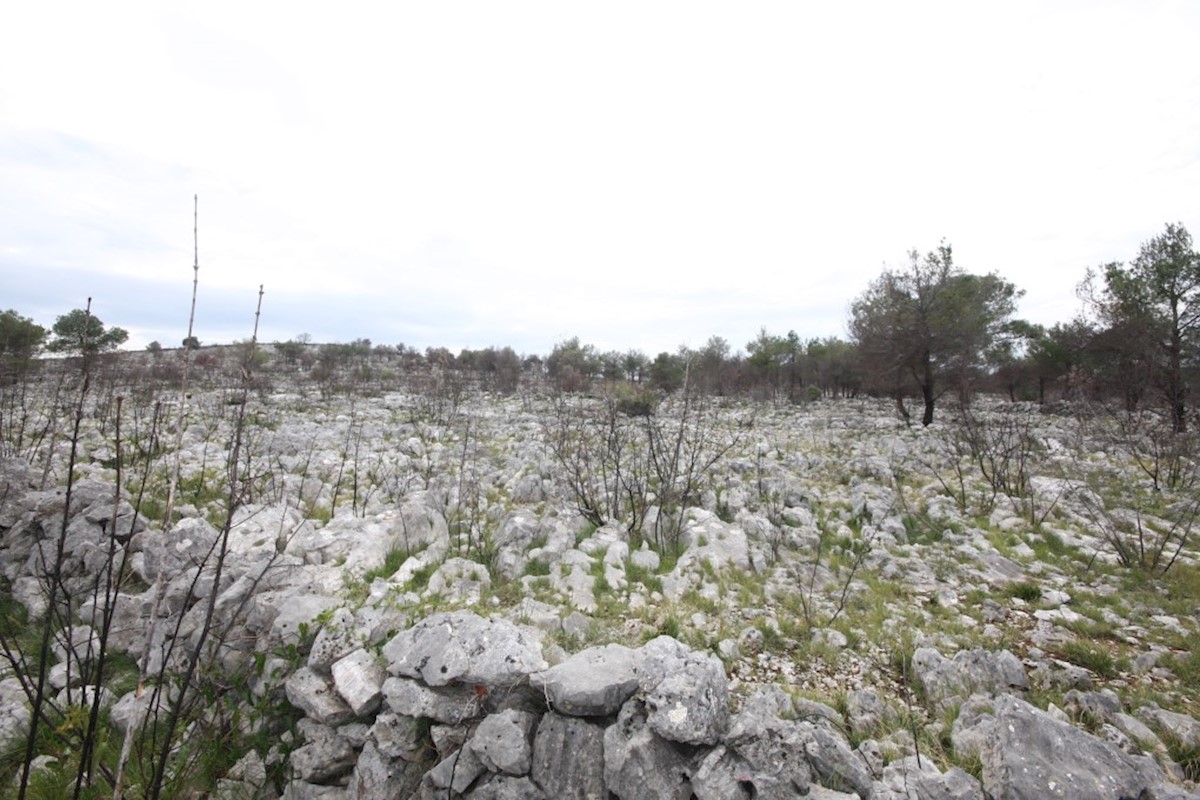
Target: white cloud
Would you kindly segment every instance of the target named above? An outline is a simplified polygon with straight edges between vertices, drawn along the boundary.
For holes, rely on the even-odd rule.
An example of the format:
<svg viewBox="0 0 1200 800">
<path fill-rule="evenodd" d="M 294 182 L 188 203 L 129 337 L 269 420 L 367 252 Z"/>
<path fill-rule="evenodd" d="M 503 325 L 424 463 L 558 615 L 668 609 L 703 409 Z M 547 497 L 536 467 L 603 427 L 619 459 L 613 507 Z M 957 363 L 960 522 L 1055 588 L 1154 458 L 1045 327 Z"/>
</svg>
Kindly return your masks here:
<svg viewBox="0 0 1200 800">
<path fill-rule="evenodd" d="M 189 294 L 192 256 L 192 194 L 200 194 L 201 291 L 223 298 L 267 288 L 264 329 L 457 347 L 508 344 L 533 352 L 573 334 L 603 347 L 660 350 L 719 334 L 741 347 L 761 327 L 810 335 L 843 334 L 846 306 L 882 266 L 947 238 L 968 270 L 997 270 L 1027 291 L 1022 310 L 1043 323 L 1075 313 L 1074 287 L 1088 265 L 1131 257 L 1140 242 L 1178 218 L 1200 235 L 1194 200 L 1200 181 L 1200 70 L 1191 45 L 1200 29 L 1200 6 L 1166 3 L 879 3 L 865 5 L 641 3 L 586 7 L 557 3 L 356 5 L 348 9 L 269 4 L 51 6 L 21 4 L 0 36 L 0 265 L 8 304 L 24 309 L 67 267 L 93 277 L 67 287 L 102 295 L 109 274 L 139 279 L 121 291 Z M 65 296 L 60 313 L 81 302 Z"/>
</svg>

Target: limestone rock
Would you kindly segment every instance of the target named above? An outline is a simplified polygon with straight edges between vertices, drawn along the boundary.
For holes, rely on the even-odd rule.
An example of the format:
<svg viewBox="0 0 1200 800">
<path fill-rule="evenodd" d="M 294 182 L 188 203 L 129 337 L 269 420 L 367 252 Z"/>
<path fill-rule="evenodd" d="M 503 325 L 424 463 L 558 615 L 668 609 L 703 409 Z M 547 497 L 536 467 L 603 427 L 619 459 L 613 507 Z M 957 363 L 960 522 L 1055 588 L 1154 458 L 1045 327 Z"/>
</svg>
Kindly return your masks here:
<svg viewBox="0 0 1200 800">
<path fill-rule="evenodd" d="M 355 715 L 352 709 L 339 697 L 334 689 L 325 678 L 306 667 L 302 667 L 292 674 L 285 683 L 285 690 L 288 701 L 301 710 L 311 719 L 330 726 L 336 726 L 353 720 Z"/>
<path fill-rule="evenodd" d="M 469 800 L 545 800 L 545 796 L 536 784 L 527 777 L 516 778 L 505 776 L 495 776 L 483 782 L 468 795 Z"/>
<path fill-rule="evenodd" d="M 602 724 L 585 718 L 564 716 L 550 711 L 540 721 L 534 741 L 531 778 L 547 797 L 568 800 L 598 800 L 607 796 L 604 780 L 604 746 L 605 728 Z"/>
<path fill-rule="evenodd" d="M 648 724 L 657 734 L 670 741 L 696 745 L 715 745 L 729 727 L 728 685 L 722 663 L 715 655 L 690 652 L 678 667 L 662 679 L 646 697 L 646 705 L 649 710 Z"/>
<path fill-rule="evenodd" d="M 358 800 L 390 800 L 412 796 L 420 784 L 424 769 L 422 765 L 399 759 L 387 757 L 373 741 L 368 740 L 358 757 L 347 788 L 351 796 Z"/>
<path fill-rule="evenodd" d="M 339 777 L 348 773 L 354 766 L 356 754 L 349 741 L 335 732 L 332 728 L 314 723 L 310 720 L 303 720 L 300 726 L 306 740 L 305 744 L 293 751 L 289 760 L 296 776 L 302 781 L 319 784 L 329 783 Z"/>
<path fill-rule="evenodd" d="M 934 648 L 920 648 L 912 655 L 912 667 L 915 679 L 925 692 L 926 697 L 935 704 L 941 704 L 955 697 L 966 697 L 975 692 L 982 692 L 990 694 L 1028 690 L 1029 684 L 1022 664 L 1010 651 L 962 650 L 951 659 L 946 659 Z"/>
<path fill-rule="evenodd" d="M 928 757 L 911 756 L 889 764 L 884 770 L 882 778 L 873 785 L 870 796 L 874 800 L 909 800 L 913 798 L 920 800 L 985 800 L 983 790 L 979 782 L 960 768 L 952 768 L 943 774 Z"/>
<path fill-rule="evenodd" d="M 388 707 L 397 714 L 415 718 L 428 718 L 441 723 L 456 725 L 477 715 L 481 706 L 479 696 L 468 686 L 431 688 L 411 679 L 390 677 L 383 682 L 382 691 Z"/>
<path fill-rule="evenodd" d="M 387 676 L 384 667 L 373 653 L 363 649 L 359 649 L 333 663 L 331 671 L 335 688 L 357 717 L 363 717 L 372 712 L 378 707 L 382 699 L 382 686 Z"/>
<path fill-rule="evenodd" d="M 530 681 L 533 688 L 543 692 L 551 708 L 560 713 L 575 716 L 608 716 L 616 713 L 630 696 L 639 688 L 636 652 L 617 643 L 585 649 L 550 669 L 532 675 Z"/>
<path fill-rule="evenodd" d="M 458 611 L 434 614 L 396 636 L 383 647 L 390 674 L 420 679 L 430 686 L 437 687 L 458 683 L 480 685 L 489 688 L 508 688 L 525 682 L 529 674 L 546 668 L 539 641 L 528 632 L 504 620 L 487 620 L 469 612 Z"/>
<path fill-rule="evenodd" d="M 692 756 L 679 746 L 662 738 L 648 727 L 644 704 L 633 699 L 623 707 L 616 723 L 607 729 L 604 736 L 604 776 L 608 790 L 621 799 L 645 798 L 649 800 L 688 800 L 692 794 L 690 776 L 695 767 Z"/>
<path fill-rule="evenodd" d="M 521 776 L 529 773 L 532 760 L 532 734 L 538 719 L 537 715 L 512 709 L 508 709 L 495 714 L 489 715 L 478 726 L 468 745 L 486 769 L 494 773 L 501 773 L 513 776 Z"/>
<path fill-rule="evenodd" d="M 995 724 L 988 726 L 980 752 L 984 789 L 995 800 L 1014 800 L 1018 798 L 1053 797 L 1069 800 L 1120 800 L 1147 796 L 1156 787 L 1165 783 L 1165 776 L 1150 758 L 1129 756 L 1116 747 L 1073 726 L 1053 720 L 1048 714 L 1023 701 L 1008 695 L 995 697 Z"/>
</svg>

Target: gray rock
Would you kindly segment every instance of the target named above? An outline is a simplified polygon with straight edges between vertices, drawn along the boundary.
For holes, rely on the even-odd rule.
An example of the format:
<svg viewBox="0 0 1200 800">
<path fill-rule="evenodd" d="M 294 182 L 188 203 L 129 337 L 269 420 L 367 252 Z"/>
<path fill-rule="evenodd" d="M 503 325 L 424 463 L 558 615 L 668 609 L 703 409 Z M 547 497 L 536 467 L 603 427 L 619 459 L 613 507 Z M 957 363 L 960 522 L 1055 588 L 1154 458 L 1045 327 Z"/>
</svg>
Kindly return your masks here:
<svg viewBox="0 0 1200 800">
<path fill-rule="evenodd" d="M 305 737 L 305 744 L 291 752 L 289 761 L 296 777 L 305 782 L 320 784 L 330 783 L 335 779 L 348 773 L 354 767 L 356 754 L 349 741 L 339 735 L 331 728 L 306 720 L 301 723 L 301 730 Z"/>
<path fill-rule="evenodd" d="M 1129 756 L 1116 747 L 1073 726 L 1056 721 L 1030 704 L 1008 695 L 995 697 L 995 723 L 988 726 L 980 752 L 984 789 L 993 800 L 1012 800 L 1052 796 L 1066 800 L 1119 800 L 1149 796 L 1153 789 L 1165 782 L 1165 776 L 1150 758 Z"/>
<path fill-rule="evenodd" d="M 447 560 L 435 570 L 429 579 L 427 590 L 432 595 L 437 595 L 451 603 L 461 603 L 473 605 L 479 602 L 482 592 L 490 586 L 491 580 L 486 566 L 464 558 L 454 557 Z"/>
<path fill-rule="evenodd" d="M 338 695 L 327 679 L 306 667 L 301 667 L 289 677 L 285 683 L 285 690 L 287 698 L 290 703 L 304 712 L 307 717 L 325 725 L 336 726 L 353 720 L 355 716 L 354 712 Z"/>
<path fill-rule="evenodd" d="M 462 795 L 486 769 L 472 750 L 464 747 L 457 750 L 446 757 L 433 768 L 426 773 L 422 783 L 437 789 L 449 789 L 455 794 Z"/>
<path fill-rule="evenodd" d="M 864 761 L 850 746 L 842 734 L 825 721 L 794 723 L 804 748 L 803 752 L 816 781 L 829 788 L 850 787 L 866 798 L 870 795 L 872 780 Z"/>
<path fill-rule="evenodd" d="M 871 800 L 984 800 L 983 789 L 977 780 L 961 769 L 952 768 L 943 774 L 928 757 L 910 756 L 885 766 L 882 778 L 873 785 L 870 795 Z"/>
<path fill-rule="evenodd" d="M 269 636 L 264 648 L 292 645 L 300 646 L 306 637 L 315 638 L 320 627 L 318 619 L 323 613 L 341 605 L 342 601 L 329 597 L 317 595 L 296 595 L 288 598 L 285 604 L 281 606 L 271 625 Z"/>
<path fill-rule="evenodd" d="M 286 786 L 279 800 L 350 800 L 345 788 L 337 786 L 327 786 L 314 784 L 298 780 L 292 780 Z"/>
<path fill-rule="evenodd" d="M 358 757 L 347 788 L 351 796 L 358 800 L 389 800 L 411 796 L 420 784 L 425 769 L 422 765 L 399 759 L 387 757 L 373 741 L 368 740 Z"/>
<path fill-rule="evenodd" d="M 692 794 L 690 777 L 695 767 L 692 757 L 678 746 L 661 738 L 648 727 L 644 705 L 635 699 L 624 705 L 615 724 L 606 729 L 604 737 L 604 776 L 608 791 L 623 799 L 644 798 L 648 800 L 688 800 Z"/>
<path fill-rule="evenodd" d="M 26 694 L 19 679 L 14 677 L 0 679 L 0 748 L 27 735 L 31 714 Z"/>
<path fill-rule="evenodd" d="M 487 716 L 478 726 L 467 746 L 472 750 L 486 769 L 491 772 L 517 776 L 527 775 L 531 769 L 533 732 L 539 716 L 528 712 L 509 709 Z"/>
<path fill-rule="evenodd" d="M 354 616 L 349 610 L 343 607 L 335 610 L 328 621 L 316 635 L 309 653 L 307 665 L 313 670 L 327 674 L 335 661 L 349 654 L 359 647 L 360 643 L 355 641 Z"/>
<path fill-rule="evenodd" d="M 811 773 L 803 755 L 804 742 L 786 734 L 776 739 L 746 742 L 744 748 L 720 745 L 707 752 L 691 777 L 692 789 L 697 800 L 729 800 L 733 799 L 782 800 L 810 795 Z"/>
<path fill-rule="evenodd" d="M 1147 704 L 1138 709 L 1137 717 L 1152 726 L 1157 728 L 1170 739 L 1176 741 L 1185 749 L 1194 749 L 1200 746 L 1200 722 L 1188 715 L 1164 710 L 1153 704 Z"/>
<path fill-rule="evenodd" d="M 607 796 L 604 780 L 604 746 L 605 726 L 586 718 L 564 716 L 548 711 L 539 723 L 534 742 L 531 779 L 550 798 L 569 800 L 602 800 Z"/>
<path fill-rule="evenodd" d="M 575 716 L 609 716 L 616 713 L 626 701 L 639 688 L 638 669 L 639 660 L 635 651 L 617 643 L 585 649 L 548 670 L 530 675 L 530 683 L 533 688 L 543 692 L 551 708 L 560 713 Z"/>
<path fill-rule="evenodd" d="M 431 688 L 411 679 L 392 677 L 385 680 L 382 689 L 387 706 L 397 714 L 417 718 L 429 718 L 441 723 L 455 725 L 479 715 L 482 705 L 479 696 L 468 686 L 462 686 Z"/>
<path fill-rule="evenodd" d="M 546 668 L 539 641 L 528 632 L 504 620 L 487 620 L 469 612 L 436 613 L 393 638 L 382 649 L 391 674 L 420 679 L 430 686 L 437 687 L 458 683 L 480 685 L 492 689 L 504 689 L 525 682 L 529 674 Z"/>
<path fill-rule="evenodd" d="M 331 670 L 334 685 L 338 693 L 351 709 L 357 717 L 364 717 L 377 709 L 382 699 L 382 686 L 387 676 L 384 668 L 376 655 L 363 649 L 359 649 L 333 663 Z"/>
<path fill-rule="evenodd" d="M 423 750 L 431 745 L 426 724 L 416 717 L 384 711 L 375 718 L 369 737 L 375 744 L 382 757 L 387 760 L 398 759 L 409 761 L 416 761 Z"/>
<path fill-rule="evenodd" d="M 539 788 L 527 777 L 516 778 L 505 776 L 497 776 L 484 781 L 468 795 L 469 800 L 544 800 L 545 796 Z"/>
<path fill-rule="evenodd" d="M 671 741 L 696 745 L 713 745 L 719 741 L 729 727 L 728 685 L 721 660 L 710 654 L 690 653 L 679 666 L 659 682 L 646 698 L 646 704 L 649 711 L 648 721 L 651 728 L 662 737 Z"/>
<path fill-rule="evenodd" d="M 990 694 L 1027 690 L 1029 686 L 1025 671 L 1020 661 L 1009 651 L 968 650 L 957 653 L 952 660 L 944 658 L 935 648 L 920 648 L 912 655 L 912 667 L 915 679 L 931 702 L 939 706 L 955 698 L 964 698 L 975 692 Z"/>
<path fill-rule="evenodd" d="M 851 691 L 847 696 L 847 714 L 850 730 L 859 738 L 866 738 L 877 734 L 882 724 L 888 716 L 888 710 L 882 699 L 873 691 L 863 689 Z"/>
</svg>

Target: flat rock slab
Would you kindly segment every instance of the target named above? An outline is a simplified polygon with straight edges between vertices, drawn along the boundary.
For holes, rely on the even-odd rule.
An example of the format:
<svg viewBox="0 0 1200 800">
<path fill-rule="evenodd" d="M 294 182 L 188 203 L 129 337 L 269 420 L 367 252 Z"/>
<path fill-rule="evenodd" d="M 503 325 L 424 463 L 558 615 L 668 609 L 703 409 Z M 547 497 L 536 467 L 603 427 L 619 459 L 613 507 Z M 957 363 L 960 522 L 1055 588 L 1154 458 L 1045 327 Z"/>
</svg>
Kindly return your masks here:
<svg viewBox="0 0 1200 800">
<path fill-rule="evenodd" d="M 1150 758 L 1130 756 L 1111 744 L 1070 725 L 1055 720 L 1046 713 L 1019 699 L 1001 694 L 995 700 L 995 721 L 989 724 L 980 750 L 984 789 L 993 800 L 1018 800 L 1022 798 L 1058 798 L 1062 800 L 1116 800 L 1153 796 L 1152 791 L 1165 782 L 1165 776 Z"/>
<path fill-rule="evenodd" d="M 390 674 L 423 680 L 429 686 L 438 687 L 461 683 L 481 686 L 491 689 L 509 688 L 525 682 L 530 674 L 547 668 L 538 640 L 527 631 L 505 620 L 488 620 L 469 612 L 458 611 L 434 614 L 393 638 L 382 649 Z"/>
<path fill-rule="evenodd" d="M 534 689 L 542 691 L 551 707 L 559 713 L 572 716 L 606 717 L 615 714 L 639 687 L 638 668 L 640 660 L 636 651 L 617 643 L 585 649 L 548 670 L 530 675 L 530 682 Z"/>
</svg>

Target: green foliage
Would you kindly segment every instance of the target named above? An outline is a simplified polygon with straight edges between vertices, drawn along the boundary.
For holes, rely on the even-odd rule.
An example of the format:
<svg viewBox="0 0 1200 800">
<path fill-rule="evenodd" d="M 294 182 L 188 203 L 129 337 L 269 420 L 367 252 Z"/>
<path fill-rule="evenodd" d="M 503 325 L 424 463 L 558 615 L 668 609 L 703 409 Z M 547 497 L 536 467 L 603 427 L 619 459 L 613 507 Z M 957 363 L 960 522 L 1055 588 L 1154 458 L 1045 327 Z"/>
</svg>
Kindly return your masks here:
<svg viewBox="0 0 1200 800">
<path fill-rule="evenodd" d="M 31 360 L 45 339 L 46 330 L 29 319 L 20 315 L 15 311 L 11 309 L 0 312 L 0 383 L 13 374 L 27 368 Z"/>
<path fill-rule="evenodd" d="M 1041 599 L 1042 591 L 1040 584 L 1034 581 L 1028 580 L 1007 584 L 1003 590 L 1007 596 L 1020 599 L 1026 602 L 1033 603 L 1037 602 Z"/>
<path fill-rule="evenodd" d="M 76 309 L 57 318 L 51 330 L 51 337 L 46 347 L 50 352 L 79 355 L 87 355 L 114 350 L 127 341 L 129 333 L 120 327 L 107 328 L 99 318 L 83 309 Z"/>
<path fill-rule="evenodd" d="M 551 571 L 550 563 L 534 558 L 530 558 L 526 563 L 523 572 L 524 575 L 531 576 L 548 576 Z"/>
<path fill-rule="evenodd" d="M 965 273 L 953 263 L 951 246 L 944 243 L 923 257 L 915 250 L 909 252 L 909 265 L 900 271 L 887 270 L 852 304 L 849 328 L 861 354 L 869 384 L 879 392 L 901 399 L 912 388 L 920 392 L 924 400 L 923 425 L 932 424 L 935 400 L 944 389 L 943 384 L 986 363 L 988 355 L 1006 332 L 1020 292 L 1012 285 L 994 273 L 979 275 Z"/>
<path fill-rule="evenodd" d="M 616 395 L 615 408 L 618 413 L 628 417 L 648 417 L 653 414 L 657 403 L 657 396 L 651 392 L 626 387 L 618 390 Z"/>
<path fill-rule="evenodd" d="M 1109 680 L 1118 676 L 1118 664 L 1111 651 L 1105 646 L 1084 640 L 1074 640 L 1063 644 L 1058 649 L 1059 656 L 1067 661 L 1090 670 L 1102 678 Z"/>
</svg>

